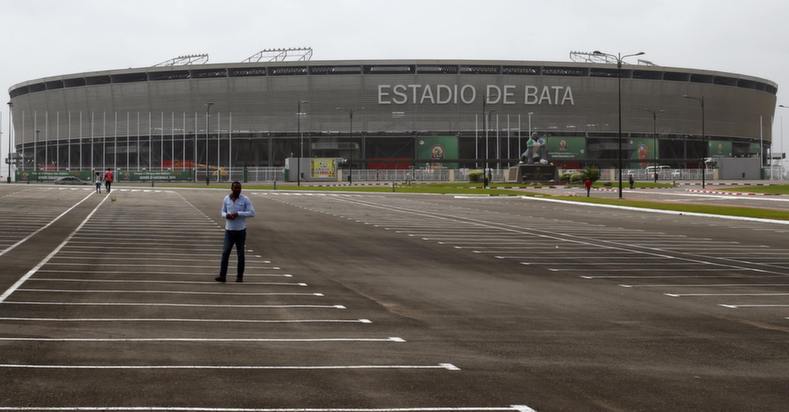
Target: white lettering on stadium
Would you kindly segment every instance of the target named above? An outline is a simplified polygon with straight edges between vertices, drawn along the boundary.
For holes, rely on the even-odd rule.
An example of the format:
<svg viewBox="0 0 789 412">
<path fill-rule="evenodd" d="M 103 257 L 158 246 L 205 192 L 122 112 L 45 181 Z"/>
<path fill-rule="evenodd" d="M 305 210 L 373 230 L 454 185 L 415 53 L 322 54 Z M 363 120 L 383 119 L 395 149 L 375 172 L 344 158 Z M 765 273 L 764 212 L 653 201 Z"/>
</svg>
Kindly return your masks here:
<svg viewBox="0 0 789 412">
<path fill-rule="evenodd" d="M 393 104 L 398 105 L 410 104 L 417 105 L 436 104 L 440 105 L 449 104 L 474 104 L 477 100 L 477 90 L 475 86 L 467 84 L 461 86 L 457 85 L 437 84 L 438 85 L 422 84 L 383 84 L 378 86 L 378 104 L 387 105 Z M 520 102 L 525 105 L 575 105 L 573 93 L 571 86 L 542 86 L 526 85 L 521 89 L 514 85 L 486 85 L 484 89 L 484 97 L 487 104 L 494 104 L 514 105 Z M 522 90 L 522 99 L 518 95 L 518 90 Z"/>
</svg>

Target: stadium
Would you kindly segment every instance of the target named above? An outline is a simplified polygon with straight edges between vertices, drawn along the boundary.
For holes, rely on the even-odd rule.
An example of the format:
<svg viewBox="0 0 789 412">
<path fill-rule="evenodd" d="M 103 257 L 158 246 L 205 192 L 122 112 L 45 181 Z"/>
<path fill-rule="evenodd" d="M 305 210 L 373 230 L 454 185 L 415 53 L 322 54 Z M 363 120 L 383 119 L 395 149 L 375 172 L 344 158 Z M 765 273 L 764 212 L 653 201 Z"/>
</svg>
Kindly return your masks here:
<svg viewBox="0 0 789 412">
<path fill-rule="evenodd" d="M 642 61 L 617 67 L 617 61 L 597 53 L 572 53 L 570 62 L 461 60 L 361 60 L 311 61 L 308 55 L 295 60 L 208 64 L 206 55 L 184 56 L 156 66 L 61 75 L 20 82 L 9 89 L 15 149 L 19 153 L 18 172 L 30 174 L 57 171 L 83 172 L 111 168 L 124 172 L 178 171 L 190 175 L 204 168 L 239 171 L 243 168 L 283 167 L 289 157 L 349 159 L 353 169 L 505 168 L 518 162 L 532 132 L 545 139 L 547 160 L 562 168 L 579 168 L 592 163 L 602 168 L 617 167 L 620 107 L 623 167 L 636 169 L 655 164 L 687 169 L 700 168 L 705 157 L 768 157 L 778 84 L 758 77 L 725 72 L 658 66 Z"/>
</svg>

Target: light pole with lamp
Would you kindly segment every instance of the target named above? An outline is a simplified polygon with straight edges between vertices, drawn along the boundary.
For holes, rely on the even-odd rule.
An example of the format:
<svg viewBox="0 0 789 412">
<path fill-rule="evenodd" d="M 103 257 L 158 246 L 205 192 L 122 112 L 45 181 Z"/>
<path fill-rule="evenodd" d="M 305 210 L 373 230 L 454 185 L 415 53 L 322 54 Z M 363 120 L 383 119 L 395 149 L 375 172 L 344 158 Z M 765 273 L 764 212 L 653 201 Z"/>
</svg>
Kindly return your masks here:
<svg viewBox="0 0 789 412">
<path fill-rule="evenodd" d="M 702 140 L 704 144 L 704 150 L 707 151 L 708 149 L 708 145 L 706 140 L 705 129 L 705 111 L 704 96 L 696 97 L 697 96 L 682 95 L 683 98 L 692 100 L 696 101 L 700 103 L 701 111 Z M 702 188 L 705 188 L 706 162 L 705 156 L 706 152 L 702 152 Z"/>
<path fill-rule="evenodd" d="M 297 160 L 297 186 L 301 187 L 300 186 L 301 180 L 301 174 L 300 170 L 301 160 L 303 156 L 303 136 L 301 131 L 300 122 L 302 115 L 302 104 L 310 103 L 305 100 L 299 100 L 297 106 L 297 133 L 299 137 L 299 156 Z"/>
<path fill-rule="evenodd" d="M 9 125 L 8 126 L 8 152 L 7 156 L 8 166 L 8 170 L 7 183 L 11 184 L 11 159 L 12 143 L 11 139 L 12 135 L 12 113 L 13 103 L 9 101 L 7 104 L 9 108 L 8 113 L 9 113 L 8 120 Z"/>
<path fill-rule="evenodd" d="M 783 146 L 783 116 L 781 116 L 781 128 L 780 145 L 781 157 L 782 157 L 779 161 L 781 173 L 781 179 L 782 181 L 784 177 L 783 164 L 783 159 L 785 158 L 785 154 Z M 785 109 L 789 109 L 789 106 L 786 106 L 782 104 L 781 104 L 777 107 Z"/>
<path fill-rule="evenodd" d="M 628 57 L 633 57 L 645 54 L 644 52 L 640 52 L 623 56 L 620 52 L 616 55 L 601 52 L 597 50 L 593 52 L 594 55 L 611 57 L 615 59 L 617 63 L 618 96 L 618 153 L 617 157 L 618 177 L 618 195 L 621 200 L 622 196 L 622 116 L 621 93 L 621 71 L 623 60 Z"/>
<path fill-rule="evenodd" d="M 210 184 L 209 159 L 209 144 L 210 122 L 210 108 L 214 103 L 209 101 L 206 105 L 206 142 L 205 153 L 206 171 L 205 169 L 206 174 L 205 179 L 206 177 L 206 185 L 209 186 Z"/>
</svg>

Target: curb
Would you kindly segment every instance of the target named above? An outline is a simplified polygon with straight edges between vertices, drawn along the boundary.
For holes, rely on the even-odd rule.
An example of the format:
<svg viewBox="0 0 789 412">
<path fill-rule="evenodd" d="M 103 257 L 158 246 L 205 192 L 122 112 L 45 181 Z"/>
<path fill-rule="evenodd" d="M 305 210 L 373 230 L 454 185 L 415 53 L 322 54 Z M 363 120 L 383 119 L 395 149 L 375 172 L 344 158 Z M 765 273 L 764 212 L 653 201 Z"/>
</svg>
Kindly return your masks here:
<svg viewBox="0 0 789 412">
<path fill-rule="evenodd" d="M 694 193 L 713 194 L 719 195 L 742 196 L 763 196 L 766 194 L 762 193 L 740 192 L 730 192 L 710 190 L 688 189 L 686 191 Z"/>
</svg>

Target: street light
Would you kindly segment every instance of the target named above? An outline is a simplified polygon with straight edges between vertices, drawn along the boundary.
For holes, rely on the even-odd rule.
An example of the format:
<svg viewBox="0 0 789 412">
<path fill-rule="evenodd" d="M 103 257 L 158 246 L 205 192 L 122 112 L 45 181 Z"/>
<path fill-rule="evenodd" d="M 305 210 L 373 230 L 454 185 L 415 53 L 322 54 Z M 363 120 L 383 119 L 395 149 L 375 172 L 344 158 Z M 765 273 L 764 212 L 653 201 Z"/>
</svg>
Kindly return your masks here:
<svg viewBox="0 0 789 412">
<path fill-rule="evenodd" d="M 353 135 L 353 109 L 349 107 L 348 111 L 349 115 L 349 137 L 352 141 Z M 349 169 L 349 173 L 348 177 L 349 185 L 352 185 L 352 154 L 351 152 L 348 161 Z M 363 153 L 361 159 L 364 162 L 366 159 Z M 343 110 L 343 107 L 336 107 L 337 110 Z M 366 109 L 363 106 L 361 109 L 362 110 Z"/>
<path fill-rule="evenodd" d="M 617 63 L 618 95 L 618 156 L 617 154 L 618 162 L 618 195 L 621 200 L 622 196 L 622 118 L 621 95 L 621 71 L 623 60 L 628 57 L 633 57 L 645 54 L 644 52 L 640 52 L 623 56 L 620 52 L 615 55 L 601 52 L 597 50 L 593 52 L 594 55 L 611 57 L 615 59 Z"/>
<path fill-rule="evenodd" d="M 210 108 L 214 103 L 209 101 L 206 105 L 206 144 L 205 151 L 206 173 L 206 185 L 209 186 L 210 184 L 209 159 L 209 142 L 210 120 Z"/>
<path fill-rule="evenodd" d="M 701 111 L 702 140 L 705 147 L 702 153 L 702 188 L 705 188 L 706 160 L 705 157 L 706 152 L 708 149 L 708 145 L 706 141 L 705 130 L 705 111 L 704 96 L 699 97 L 686 95 L 681 96 L 686 99 L 688 99 L 696 101 L 700 103 Z"/>
<path fill-rule="evenodd" d="M 781 126 L 780 147 L 781 155 L 782 159 L 778 159 L 779 160 L 779 164 L 781 171 L 781 180 L 783 180 L 784 173 L 783 172 L 783 158 L 785 158 L 785 154 L 783 146 L 783 118 L 781 115 Z M 787 106 L 780 104 L 782 105 L 778 105 L 779 108 L 788 109 L 789 109 L 789 106 Z M 771 139 L 771 143 L 772 145 L 772 141 Z"/>
<path fill-rule="evenodd" d="M 303 137 L 300 126 L 300 121 L 303 114 L 301 106 L 309 102 L 305 100 L 299 100 L 297 106 L 297 133 L 299 136 L 299 156 L 297 160 L 297 186 L 301 187 L 300 186 L 301 180 L 301 175 L 300 170 L 301 160 L 303 156 Z"/>
<path fill-rule="evenodd" d="M 9 101 L 8 103 L 9 109 L 8 124 L 9 122 L 8 129 L 8 158 L 7 156 L 8 162 L 8 170 L 7 183 L 11 184 L 11 158 L 12 144 L 11 140 L 12 128 L 12 113 L 13 103 Z"/>
</svg>

